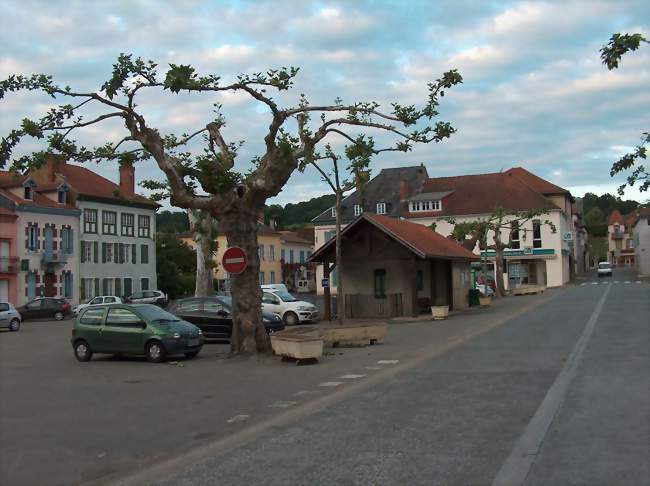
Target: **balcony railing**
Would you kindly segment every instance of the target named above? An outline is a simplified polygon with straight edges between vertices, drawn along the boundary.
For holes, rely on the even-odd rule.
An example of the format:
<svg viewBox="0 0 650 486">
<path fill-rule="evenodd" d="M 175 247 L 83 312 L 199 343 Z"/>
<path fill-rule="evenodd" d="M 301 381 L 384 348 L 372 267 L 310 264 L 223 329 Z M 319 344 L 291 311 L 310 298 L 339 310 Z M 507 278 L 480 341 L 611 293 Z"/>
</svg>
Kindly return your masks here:
<svg viewBox="0 0 650 486">
<path fill-rule="evenodd" d="M 44 252 L 42 255 L 42 261 L 41 259 L 42 264 L 65 264 L 68 258 L 68 254 L 63 252 Z"/>
<path fill-rule="evenodd" d="M 0 273 L 15 274 L 19 272 L 20 268 L 20 261 L 18 257 L 0 257 Z"/>
</svg>

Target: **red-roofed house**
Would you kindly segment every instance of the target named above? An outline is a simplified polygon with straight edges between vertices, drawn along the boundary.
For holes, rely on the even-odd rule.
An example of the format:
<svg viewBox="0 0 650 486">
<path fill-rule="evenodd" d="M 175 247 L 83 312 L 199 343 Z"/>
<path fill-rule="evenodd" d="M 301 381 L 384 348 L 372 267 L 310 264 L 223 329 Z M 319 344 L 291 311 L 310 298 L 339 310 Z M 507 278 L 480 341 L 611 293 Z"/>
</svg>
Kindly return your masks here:
<svg viewBox="0 0 650 486">
<path fill-rule="evenodd" d="M 635 243 L 632 229 L 636 220 L 636 211 L 624 216 L 617 210 L 613 210 L 608 219 L 608 260 L 614 266 L 634 266 L 636 261 L 635 252 Z"/>
<path fill-rule="evenodd" d="M 20 260 L 18 254 L 18 248 L 19 242 L 17 221 L 18 217 L 16 213 L 4 207 L 0 206 L 0 302 L 10 302 L 18 306 L 18 275 L 20 271 Z"/>
<path fill-rule="evenodd" d="M 396 218 L 365 212 L 342 230 L 342 245 L 343 263 L 341 273 L 344 284 L 347 317 L 389 317 L 415 315 L 431 305 L 448 305 L 456 310 L 468 306 L 468 294 L 471 284 L 469 263 L 479 258 L 455 242 L 438 234 L 427 227 Z M 335 239 L 331 239 L 316 250 L 309 260 L 323 264 L 327 277 L 336 261 Z"/>
<path fill-rule="evenodd" d="M 453 225 L 447 221 L 451 218 L 457 222 L 474 221 L 485 218 L 498 207 L 513 212 L 523 212 L 533 210 L 545 210 L 540 220 L 550 220 L 558 230 L 554 234 L 550 227 L 531 221 L 517 233 L 512 248 L 505 251 L 506 288 L 527 284 L 539 284 L 551 287 L 563 285 L 570 281 L 577 267 L 576 262 L 585 258 L 577 253 L 584 249 L 584 244 L 574 246 L 575 236 L 573 198 L 568 191 L 545 180 L 520 167 L 515 167 L 504 172 L 450 177 L 430 178 L 425 181 L 420 191 L 406 198 L 407 206 L 403 216 L 414 222 L 427 226 L 434 224 L 437 232 L 447 237 L 452 233 Z M 493 251 L 488 251 L 487 258 L 493 260 L 495 256 Z M 503 240 L 508 241 L 508 235 L 504 229 Z M 479 254 L 478 244 L 474 252 Z"/>
</svg>

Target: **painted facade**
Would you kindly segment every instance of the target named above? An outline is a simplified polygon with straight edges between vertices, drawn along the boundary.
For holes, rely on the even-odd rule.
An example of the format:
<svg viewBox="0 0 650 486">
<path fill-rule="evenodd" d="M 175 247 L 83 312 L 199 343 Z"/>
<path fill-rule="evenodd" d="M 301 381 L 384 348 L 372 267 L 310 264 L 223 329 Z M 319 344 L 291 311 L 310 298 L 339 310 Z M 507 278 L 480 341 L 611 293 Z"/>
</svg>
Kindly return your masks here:
<svg viewBox="0 0 650 486">
<path fill-rule="evenodd" d="M 608 261 L 614 266 L 635 266 L 635 241 L 632 232 L 632 227 L 635 218 L 634 213 L 623 216 L 618 210 L 614 210 L 610 215 L 608 219 Z"/>
<path fill-rule="evenodd" d="M 635 259 L 636 271 L 641 275 L 646 276 L 650 276 L 650 208 L 643 208 L 637 211 L 636 218 L 632 231 L 633 235 L 635 251 Z"/>
</svg>

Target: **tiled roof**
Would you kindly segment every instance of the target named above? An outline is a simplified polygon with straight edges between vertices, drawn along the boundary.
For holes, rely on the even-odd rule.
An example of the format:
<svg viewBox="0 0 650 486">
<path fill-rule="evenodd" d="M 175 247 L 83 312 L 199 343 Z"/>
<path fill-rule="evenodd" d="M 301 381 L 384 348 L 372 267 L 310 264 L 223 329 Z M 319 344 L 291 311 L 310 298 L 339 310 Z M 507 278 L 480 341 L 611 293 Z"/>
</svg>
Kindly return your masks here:
<svg viewBox="0 0 650 486">
<path fill-rule="evenodd" d="M 622 215 L 619 210 L 614 210 L 609 216 L 608 221 L 608 225 L 613 225 L 617 223 L 621 225 L 625 223 L 624 219 Z"/>
<path fill-rule="evenodd" d="M 506 172 L 514 175 L 531 187 L 533 189 L 544 195 L 559 194 L 569 194 L 569 191 L 561 187 L 547 181 L 521 167 L 515 167 L 506 171 Z"/>
<path fill-rule="evenodd" d="M 0 194 L 12 201 L 16 204 L 24 206 L 55 208 L 76 209 L 74 205 L 68 204 L 61 204 L 35 191 L 33 193 L 33 200 L 28 200 L 20 197 L 5 189 L 0 189 Z"/>
<path fill-rule="evenodd" d="M 314 242 L 311 242 L 305 239 L 300 237 L 296 232 L 292 231 L 288 231 L 279 231 L 281 240 L 287 243 L 291 243 L 306 246 L 312 246 Z"/>
<path fill-rule="evenodd" d="M 408 195 L 418 192 L 423 182 L 428 177 L 425 166 L 421 165 L 408 167 L 382 169 L 379 174 L 370 180 L 364 189 L 364 211 L 375 212 L 377 204 L 383 202 L 386 206 L 386 215 L 398 217 L 406 207 L 406 203 L 400 200 L 400 180 L 406 181 Z M 354 206 L 361 204 L 361 195 L 357 189 L 342 201 L 342 222 L 347 223 L 355 219 Z M 311 221 L 316 224 L 333 224 L 335 220 L 331 213 L 331 208 L 328 208 Z"/>
<path fill-rule="evenodd" d="M 525 211 L 541 209 L 560 209 L 528 184 L 522 182 L 515 172 L 509 172 L 435 178 L 431 178 L 425 181 L 421 194 L 428 193 L 438 194 L 446 192 L 451 193 L 441 199 L 441 211 L 420 212 L 406 213 L 410 218 L 482 214 L 489 213 L 500 207 L 510 211 Z"/>
<path fill-rule="evenodd" d="M 630 226 L 634 226 L 638 221 L 644 218 L 650 218 L 650 207 L 642 207 L 633 212 L 634 218 L 633 222 L 631 222 Z"/>
<path fill-rule="evenodd" d="M 365 213 L 342 230 L 342 235 L 354 232 L 361 225 L 370 224 L 389 236 L 421 258 L 439 258 L 446 259 L 479 260 L 478 256 L 469 251 L 453 240 L 444 237 L 426 226 L 395 218 L 369 213 Z M 335 239 L 333 238 L 315 251 L 308 261 L 320 261 L 320 257 L 326 252 L 332 250 L 335 245 Z"/>
<path fill-rule="evenodd" d="M 0 206 L 0 216 L 5 216 L 13 218 L 17 218 L 17 214 L 14 212 L 6 208 Z"/>
</svg>

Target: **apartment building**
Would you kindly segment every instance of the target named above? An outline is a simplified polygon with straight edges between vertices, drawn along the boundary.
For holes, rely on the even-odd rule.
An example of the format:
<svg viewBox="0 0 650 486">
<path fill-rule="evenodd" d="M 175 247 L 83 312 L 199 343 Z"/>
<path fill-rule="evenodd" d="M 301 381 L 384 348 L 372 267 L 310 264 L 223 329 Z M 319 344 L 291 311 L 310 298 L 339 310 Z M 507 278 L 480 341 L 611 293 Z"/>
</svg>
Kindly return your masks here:
<svg viewBox="0 0 650 486">
<path fill-rule="evenodd" d="M 635 266 L 635 243 L 632 231 L 632 227 L 635 221 L 635 214 L 634 212 L 624 216 L 617 210 L 613 210 L 608 219 L 608 260 L 614 266 Z"/>
</svg>

